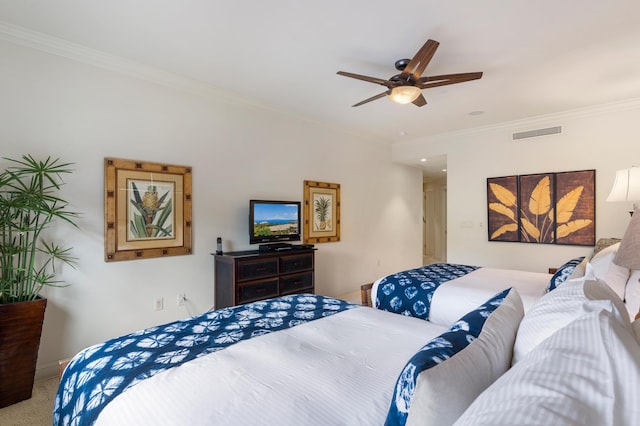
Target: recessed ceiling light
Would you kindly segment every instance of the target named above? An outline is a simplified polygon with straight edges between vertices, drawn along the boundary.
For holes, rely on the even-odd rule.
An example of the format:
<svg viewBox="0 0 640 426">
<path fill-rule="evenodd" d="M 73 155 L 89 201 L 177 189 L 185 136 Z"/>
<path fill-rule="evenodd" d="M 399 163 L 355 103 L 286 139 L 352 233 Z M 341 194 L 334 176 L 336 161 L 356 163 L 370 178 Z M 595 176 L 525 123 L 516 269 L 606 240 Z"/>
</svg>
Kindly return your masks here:
<svg viewBox="0 0 640 426">
<path fill-rule="evenodd" d="M 420 162 L 425 162 L 428 160 L 426 158 L 422 158 L 421 157 Z"/>
<path fill-rule="evenodd" d="M 443 167 L 442 172 L 446 172 L 445 173 L 448 171 L 446 170 L 448 169 L 444 168 Z"/>
<path fill-rule="evenodd" d="M 399 130 L 399 135 L 402 136 L 406 136 L 409 134 L 406 131 L 402 130 L 400 132 Z"/>
<path fill-rule="evenodd" d="M 484 114 L 484 111 L 482 110 L 475 110 L 477 111 L 473 111 L 469 113 L 469 115 L 474 116 L 476 116 Z"/>
</svg>

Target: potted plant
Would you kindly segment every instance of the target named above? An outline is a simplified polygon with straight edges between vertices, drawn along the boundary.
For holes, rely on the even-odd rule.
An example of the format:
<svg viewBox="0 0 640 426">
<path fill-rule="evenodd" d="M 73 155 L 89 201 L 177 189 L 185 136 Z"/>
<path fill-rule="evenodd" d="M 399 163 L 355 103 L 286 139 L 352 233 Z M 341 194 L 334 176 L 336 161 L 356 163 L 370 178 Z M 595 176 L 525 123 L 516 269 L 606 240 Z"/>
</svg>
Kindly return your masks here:
<svg viewBox="0 0 640 426">
<path fill-rule="evenodd" d="M 45 230 L 59 219 L 77 227 L 75 220 L 79 214 L 67 210 L 68 203 L 57 195 L 63 183 L 61 176 L 72 172 L 69 163 L 62 163 L 57 159 L 48 158 L 44 161 L 37 161 L 29 154 L 19 159 L 5 159 L 10 165 L 0 172 L 0 408 L 30 398 L 32 391 L 43 320 L 47 301 L 39 294 L 45 286 L 67 286 L 64 282 L 56 280 L 56 264 L 65 263 L 73 266 L 75 258 L 70 255 L 71 248 L 61 248 L 58 244 L 46 240 Z"/>
</svg>

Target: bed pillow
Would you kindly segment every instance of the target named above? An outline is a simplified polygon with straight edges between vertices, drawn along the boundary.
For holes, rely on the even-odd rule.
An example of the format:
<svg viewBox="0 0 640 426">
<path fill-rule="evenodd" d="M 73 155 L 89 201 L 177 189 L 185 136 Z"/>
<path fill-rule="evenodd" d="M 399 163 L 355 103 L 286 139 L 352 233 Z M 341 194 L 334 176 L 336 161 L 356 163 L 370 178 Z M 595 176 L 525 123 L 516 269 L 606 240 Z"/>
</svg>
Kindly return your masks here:
<svg viewBox="0 0 640 426">
<path fill-rule="evenodd" d="M 397 380 L 385 425 L 435 425 L 452 424 L 480 393 L 484 390 L 509 368 L 511 362 L 512 348 L 518 324 L 524 313 L 521 298 L 515 289 L 507 289 L 493 297 L 480 307 L 464 316 L 445 333 L 434 339 L 418 351 L 407 363 Z"/>
<path fill-rule="evenodd" d="M 630 269 L 636 270 L 640 269 L 640 213 L 633 215 L 630 221 L 620 244 L 620 247 L 613 261 L 617 265 Z"/>
<path fill-rule="evenodd" d="M 600 238 L 596 243 L 592 256 L 595 256 L 596 254 L 610 246 L 621 242 L 621 238 Z"/>
<path fill-rule="evenodd" d="M 568 281 L 555 290 L 544 295 L 527 313 L 523 318 L 518 329 L 514 347 L 513 362 L 515 364 L 540 343 L 571 322 L 595 309 L 609 311 L 622 323 L 630 327 L 629 316 L 626 307 L 612 289 L 602 281 L 594 278 L 588 265 L 586 277 Z"/>
<path fill-rule="evenodd" d="M 627 310 L 631 319 L 635 318 L 636 314 L 640 311 L 640 270 L 635 270 L 631 272 L 631 273 L 626 285 L 625 292 L 625 305 L 627 306 Z"/>
<path fill-rule="evenodd" d="M 590 256 L 585 256 L 583 260 L 579 263 L 571 274 L 568 279 L 571 279 L 580 278 L 584 277 L 586 273 L 586 269 L 587 265 L 591 258 Z"/>
<path fill-rule="evenodd" d="M 596 309 L 571 323 L 541 344 L 507 372 L 475 400 L 454 425 L 459 426 L 483 424 L 495 426 L 532 424 L 543 425 L 640 425 L 640 380 L 640 346 L 628 328 L 623 326 L 612 313 Z"/>
<path fill-rule="evenodd" d="M 632 324 L 632 329 L 637 342 L 640 344 L 640 319 L 636 319 Z"/>
<path fill-rule="evenodd" d="M 616 255 L 621 243 L 616 243 L 602 250 L 598 253 L 589 261 L 589 265 L 591 265 L 594 275 L 605 282 L 614 290 L 622 301 L 624 298 L 625 287 L 630 273 L 629 269 L 613 263 L 613 260 Z"/>
<path fill-rule="evenodd" d="M 572 259 L 560 266 L 557 270 L 553 275 L 547 287 L 547 292 L 554 290 L 558 286 L 567 280 L 571 276 L 574 271 L 581 263 L 585 258 L 584 256 Z"/>
</svg>

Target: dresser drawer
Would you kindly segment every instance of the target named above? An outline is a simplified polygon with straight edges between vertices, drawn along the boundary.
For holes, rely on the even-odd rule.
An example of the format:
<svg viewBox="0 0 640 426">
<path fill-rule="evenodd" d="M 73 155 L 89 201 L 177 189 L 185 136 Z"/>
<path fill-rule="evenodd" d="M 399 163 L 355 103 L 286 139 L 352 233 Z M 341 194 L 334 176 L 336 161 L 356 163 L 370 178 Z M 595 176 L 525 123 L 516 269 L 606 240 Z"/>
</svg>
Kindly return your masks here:
<svg viewBox="0 0 640 426">
<path fill-rule="evenodd" d="M 313 269 L 313 256 L 312 252 L 307 254 L 294 255 L 282 256 L 280 259 L 280 267 L 281 273 L 289 273 L 301 271 L 309 270 Z"/>
<path fill-rule="evenodd" d="M 273 276 L 278 274 L 278 258 L 267 258 L 269 259 L 251 260 L 247 260 L 239 261 L 237 265 L 237 281 L 248 281 L 266 277 Z"/>
<path fill-rule="evenodd" d="M 220 254 L 214 254 L 214 269 L 215 279 L 214 308 L 218 309 L 281 296 L 303 293 L 314 293 L 314 279 L 315 250 L 311 248 L 296 247 L 288 250 L 274 251 L 247 250 Z"/>
<path fill-rule="evenodd" d="M 270 280 L 265 280 L 254 283 L 243 284 L 238 287 L 238 303 L 242 303 L 278 296 L 279 294 L 278 277 Z"/>
<path fill-rule="evenodd" d="M 296 274 L 289 275 L 281 278 L 280 285 L 280 290 L 282 294 L 302 292 L 305 290 L 312 292 L 313 290 L 313 272 L 309 271 L 304 273 Z"/>
</svg>

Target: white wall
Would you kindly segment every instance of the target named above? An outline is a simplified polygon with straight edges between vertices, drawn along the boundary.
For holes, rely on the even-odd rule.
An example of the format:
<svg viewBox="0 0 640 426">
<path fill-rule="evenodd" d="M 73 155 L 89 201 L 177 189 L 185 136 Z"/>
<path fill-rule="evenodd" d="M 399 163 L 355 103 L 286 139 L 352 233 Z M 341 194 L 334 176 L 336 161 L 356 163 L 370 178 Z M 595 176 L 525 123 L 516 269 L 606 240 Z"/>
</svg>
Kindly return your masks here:
<svg viewBox="0 0 640 426">
<path fill-rule="evenodd" d="M 53 232 L 73 248 L 79 264 L 77 269 L 64 268 L 61 278 L 72 284 L 68 288 L 47 290 L 48 303 L 39 359 L 38 377 L 55 375 L 58 359 L 71 356 L 85 346 L 141 328 L 203 312 L 213 305 L 213 258 L 216 237 L 223 237 L 225 251 L 248 249 L 248 201 L 252 198 L 302 200 L 304 179 L 341 183 L 341 242 L 316 245 L 316 292 L 334 296 L 358 289 L 359 285 L 396 270 L 420 265 L 421 256 L 421 192 L 422 178 L 419 170 L 391 163 L 391 148 L 373 140 L 289 115 L 205 94 L 190 93 L 7 42 L 0 42 L 0 124 L 1 157 L 18 157 L 28 152 L 41 159 L 48 155 L 75 163 L 76 172 L 68 177 L 62 195 L 71 202 L 72 208 L 82 213 L 79 231 L 62 225 Z M 112 157 L 193 166 L 194 255 L 109 263 L 103 262 L 103 158 Z M 188 309 L 176 307 L 177 294 L 186 292 Z M 163 296 L 166 309 L 155 312 L 152 301 Z"/>
<path fill-rule="evenodd" d="M 486 222 L 487 218 L 486 181 L 489 177 L 592 169 L 596 169 L 596 237 L 622 237 L 629 221 L 628 211 L 630 204 L 604 202 L 612 186 L 616 170 L 640 165 L 640 145 L 638 138 L 640 131 L 640 100 L 631 100 L 622 103 L 607 105 L 463 132 L 454 133 L 394 144 L 393 160 L 416 164 L 418 158 L 447 154 L 448 249 L 447 258 L 449 262 L 546 272 L 548 267 L 558 266 L 573 257 L 590 253 L 591 249 L 577 246 L 545 245 L 488 241 Z M 562 125 L 562 134 L 513 141 L 511 133 L 548 127 Z"/>
</svg>

